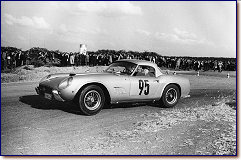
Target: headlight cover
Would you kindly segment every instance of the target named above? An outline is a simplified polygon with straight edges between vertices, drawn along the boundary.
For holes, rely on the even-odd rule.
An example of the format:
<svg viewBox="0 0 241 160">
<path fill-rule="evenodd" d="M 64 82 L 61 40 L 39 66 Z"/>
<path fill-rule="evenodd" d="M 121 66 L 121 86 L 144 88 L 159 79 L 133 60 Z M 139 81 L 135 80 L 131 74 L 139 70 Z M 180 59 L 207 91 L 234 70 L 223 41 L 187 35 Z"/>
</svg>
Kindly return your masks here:
<svg viewBox="0 0 241 160">
<path fill-rule="evenodd" d="M 72 81 L 73 81 L 73 77 L 68 77 L 68 78 L 63 80 L 59 85 L 58 88 L 60 89 L 64 89 L 71 85 Z"/>
<path fill-rule="evenodd" d="M 40 83 L 50 78 L 51 76 L 52 75 L 48 75 L 44 77 L 40 80 Z"/>
</svg>

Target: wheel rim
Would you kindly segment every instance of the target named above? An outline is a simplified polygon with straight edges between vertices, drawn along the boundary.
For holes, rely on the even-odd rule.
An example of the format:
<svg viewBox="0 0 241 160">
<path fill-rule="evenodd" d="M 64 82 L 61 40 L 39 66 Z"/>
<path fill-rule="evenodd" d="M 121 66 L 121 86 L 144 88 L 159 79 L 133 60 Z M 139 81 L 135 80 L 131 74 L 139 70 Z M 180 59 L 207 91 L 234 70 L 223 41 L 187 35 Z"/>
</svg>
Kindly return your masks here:
<svg viewBox="0 0 241 160">
<path fill-rule="evenodd" d="M 88 91 L 86 95 L 85 93 L 84 101 L 85 107 L 90 110 L 96 110 L 100 105 L 101 101 L 101 97 L 99 93 L 100 92 L 98 92 L 95 90 L 90 90 L 89 93 Z"/>
<path fill-rule="evenodd" d="M 177 93 L 176 89 L 172 88 L 168 89 L 168 91 L 166 93 L 166 101 L 170 104 L 174 104 L 176 102 L 177 98 Z"/>
</svg>

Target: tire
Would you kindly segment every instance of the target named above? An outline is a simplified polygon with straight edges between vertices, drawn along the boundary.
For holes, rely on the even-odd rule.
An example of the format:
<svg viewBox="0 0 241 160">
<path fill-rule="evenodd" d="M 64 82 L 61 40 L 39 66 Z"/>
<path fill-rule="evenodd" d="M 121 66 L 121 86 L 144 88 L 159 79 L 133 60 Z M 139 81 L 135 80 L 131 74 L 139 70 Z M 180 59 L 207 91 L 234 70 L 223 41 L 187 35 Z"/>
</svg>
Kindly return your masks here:
<svg viewBox="0 0 241 160">
<path fill-rule="evenodd" d="M 81 91 L 78 102 L 79 102 L 79 106 L 81 111 L 86 115 L 94 115 L 100 112 L 103 107 L 105 103 L 105 96 L 103 91 L 99 86 L 93 85 L 89 85 Z"/>
<path fill-rule="evenodd" d="M 177 104 L 180 97 L 180 91 L 177 85 L 173 84 L 168 84 L 170 85 L 167 85 L 162 94 L 162 96 L 160 100 L 160 105 L 167 108 L 173 107 Z"/>
</svg>

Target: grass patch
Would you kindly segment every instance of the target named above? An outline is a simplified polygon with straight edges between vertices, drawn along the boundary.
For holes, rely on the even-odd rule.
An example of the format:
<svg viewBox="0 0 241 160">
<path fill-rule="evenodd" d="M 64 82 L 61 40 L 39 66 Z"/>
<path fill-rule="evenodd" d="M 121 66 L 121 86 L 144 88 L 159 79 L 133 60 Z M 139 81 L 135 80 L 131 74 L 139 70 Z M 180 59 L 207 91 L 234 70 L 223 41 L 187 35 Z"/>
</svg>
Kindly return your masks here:
<svg viewBox="0 0 241 160">
<path fill-rule="evenodd" d="M 32 65 L 27 65 L 25 66 L 21 66 L 21 67 L 10 70 L 4 70 L 1 74 L 1 83 L 17 82 L 22 81 L 38 81 L 45 76 L 49 74 L 62 73 L 74 73 L 93 72 L 101 72 L 107 67 L 105 66 L 100 66 L 90 67 L 86 66 L 76 67 L 62 67 L 48 66 L 36 67 L 36 68 Z"/>
</svg>

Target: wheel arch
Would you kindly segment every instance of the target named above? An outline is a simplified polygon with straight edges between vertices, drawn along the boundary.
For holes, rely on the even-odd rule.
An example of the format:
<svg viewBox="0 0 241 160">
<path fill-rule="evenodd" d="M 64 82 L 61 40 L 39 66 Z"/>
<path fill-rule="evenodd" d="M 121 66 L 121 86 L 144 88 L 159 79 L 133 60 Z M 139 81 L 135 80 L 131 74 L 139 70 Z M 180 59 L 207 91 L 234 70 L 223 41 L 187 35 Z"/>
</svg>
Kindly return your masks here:
<svg viewBox="0 0 241 160">
<path fill-rule="evenodd" d="M 181 96 L 181 86 L 177 83 L 169 83 L 164 86 L 166 87 L 163 87 L 162 94 L 160 95 L 162 95 L 164 91 L 167 86 L 172 84 L 177 86 L 179 90 L 180 94 L 178 98 L 182 97 Z"/>
<path fill-rule="evenodd" d="M 109 105 L 111 100 L 110 95 L 108 90 L 102 83 L 96 82 L 91 82 L 89 83 L 88 83 L 82 86 L 78 91 L 74 98 L 74 101 L 77 102 L 79 98 L 79 96 L 82 90 L 88 86 L 93 85 L 99 86 L 103 91 L 105 95 L 107 105 L 108 103 Z"/>
</svg>

